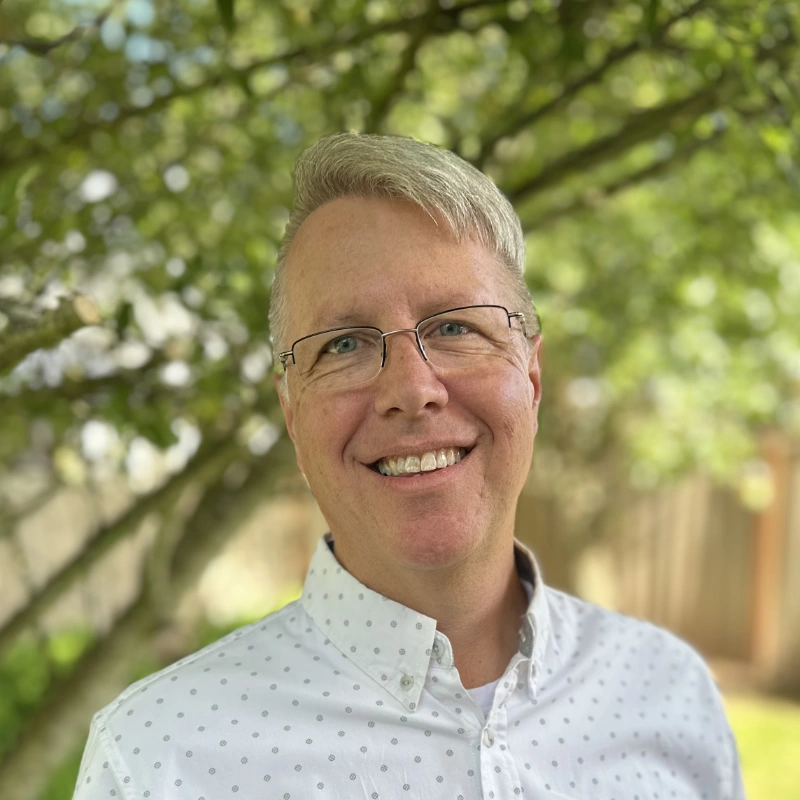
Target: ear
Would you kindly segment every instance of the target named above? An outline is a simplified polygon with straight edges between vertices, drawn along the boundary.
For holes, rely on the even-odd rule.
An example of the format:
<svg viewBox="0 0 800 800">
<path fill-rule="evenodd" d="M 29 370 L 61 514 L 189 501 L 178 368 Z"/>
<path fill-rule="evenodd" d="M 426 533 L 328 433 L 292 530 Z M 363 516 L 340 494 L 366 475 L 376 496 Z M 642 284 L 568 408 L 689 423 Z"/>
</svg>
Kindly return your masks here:
<svg viewBox="0 0 800 800">
<path fill-rule="evenodd" d="M 528 364 L 528 373 L 533 389 L 533 398 L 532 409 L 534 416 L 534 426 L 538 429 L 538 410 L 541 397 L 541 366 L 543 351 L 543 343 L 541 334 L 536 334 L 530 341 L 530 354 Z"/>
<path fill-rule="evenodd" d="M 294 411 L 285 393 L 281 391 L 281 381 L 282 375 L 273 375 L 273 380 L 281 407 L 286 423 L 287 432 L 295 447 L 296 458 L 300 471 L 305 474 L 299 449 L 297 443 L 294 426 Z M 287 384 L 286 388 L 288 389 L 288 379 L 286 376 Z"/>
</svg>

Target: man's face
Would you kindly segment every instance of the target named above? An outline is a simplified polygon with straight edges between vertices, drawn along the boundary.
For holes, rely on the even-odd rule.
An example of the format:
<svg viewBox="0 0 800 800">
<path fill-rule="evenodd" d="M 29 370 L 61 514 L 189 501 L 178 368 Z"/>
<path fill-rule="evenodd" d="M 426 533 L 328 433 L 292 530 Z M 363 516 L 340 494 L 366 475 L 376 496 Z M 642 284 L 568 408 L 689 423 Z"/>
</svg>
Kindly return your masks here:
<svg viewBox="0 0 800 800">
<path fill-rule="evenodd" d="M 282 404 L 300 465 L 350 571 L 364 576 L 394 569 L 434 569 L 455 566 L 469 556 L 506 543 L 512 534 L 516 502 L 530 467 L 540 392 L 537 338 L 530 347 L 521 331 L 513 333 L 511 351 L 467 370 L 441 372 L 422 359 L 412 334 L 400 333 L 387 338 L 387 364 L 372 382 L 345 390 L 330 391 L 301 384 L 293 365 L 288 365 L 289 402 Z M 302 225 L 290 249 L 287 267 L 288 345 L 301 336 L 341 325 L 371 325 L 386 331 L 413 327 L 425 316 L 451 308 L 475 304 L 497 304 L 520 311 L 500 261 L 477 241 L 457 242 L 444 224 L 437 225 L 423 210 L 405 201 L 343 197 L 318 208 Z M 370 467 L 382 457 L 416 455 L 450 446 L 469 450 L 462 462 L 415 477 L 386 477 Z"/>
</svg>

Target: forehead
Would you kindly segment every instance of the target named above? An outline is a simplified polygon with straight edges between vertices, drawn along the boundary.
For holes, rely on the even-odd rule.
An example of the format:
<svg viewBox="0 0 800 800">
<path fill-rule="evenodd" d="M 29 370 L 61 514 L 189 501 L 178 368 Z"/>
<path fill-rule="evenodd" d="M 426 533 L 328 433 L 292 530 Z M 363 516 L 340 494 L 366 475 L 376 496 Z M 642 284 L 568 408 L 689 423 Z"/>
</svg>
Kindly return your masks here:
<svg viewBox="0 0 800 800">
<path fill-rule="evenodd" d="M 291 335 L 299 335 L 340 324 L 402 325 L 444 308 L 480 303 L 497 303 L 509 299 L 509 284 L 505 268 L 496 256 L 473 237 L 458 241 L 447 225 L 408 201 L 391 199 L 341 198 L 324 205 L 309 216 L 298 231 L 288 254 L 286 288 Z"/>
</svg>

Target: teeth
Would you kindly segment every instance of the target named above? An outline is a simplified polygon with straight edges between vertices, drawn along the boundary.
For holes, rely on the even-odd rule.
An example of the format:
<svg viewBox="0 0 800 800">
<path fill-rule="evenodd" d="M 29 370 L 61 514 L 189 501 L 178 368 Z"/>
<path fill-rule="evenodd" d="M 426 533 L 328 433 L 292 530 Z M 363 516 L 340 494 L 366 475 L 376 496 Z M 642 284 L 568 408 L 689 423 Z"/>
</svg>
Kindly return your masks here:
<svg viewBox="0 0 800 800">
<path fill-rule="evenodd" d="M 416 456 L 408 456 L 405 460 L 405 473 L 416 473 L 420 472 L 420 458 Z"/>
<path fill-rule="evenodd" d="M 419 455 L 399 456 L 384 458 L 377 463 L 377 469 L 383 475 L 393 477 L 431 471 L 444 468 L 460 462 L 466 454 L 465 448 L 446 448 L 436 451 L 429 451 Z"/>
</svg>

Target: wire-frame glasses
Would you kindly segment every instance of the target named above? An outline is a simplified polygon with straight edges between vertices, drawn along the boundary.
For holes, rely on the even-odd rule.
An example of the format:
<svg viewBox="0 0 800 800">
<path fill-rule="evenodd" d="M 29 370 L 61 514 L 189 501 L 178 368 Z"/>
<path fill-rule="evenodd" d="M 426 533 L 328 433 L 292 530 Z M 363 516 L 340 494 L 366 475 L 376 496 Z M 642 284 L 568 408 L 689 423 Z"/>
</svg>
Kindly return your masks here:
<svg viewBox="0 0 800 800">
<path fill-rule="evenodd" d="M 295 341 L 291 349 L 278 355 L 281 364 L 285 370 L 290 358 L 304 386 L 330 390 L 356 387 L 375 378 L 386 363 L 387 355 L 386 337 L 399 333 L 413 333 L 422 358 L 441 370 L 461 370 L 474 368 L 484 362 L 502 355 L 514 346 L 514 335 L 518 331 L 528 336 L 523 312 L 511 312 L 501 305 L 472 305 L 447 310 L 424 318 L 413 328 L 383 332 L 379 328 L 368 326 L 334 328 L 308 335 Z M 511 325 L 514 319 L 520 320 L 520 326 Z"/>
</svg>

